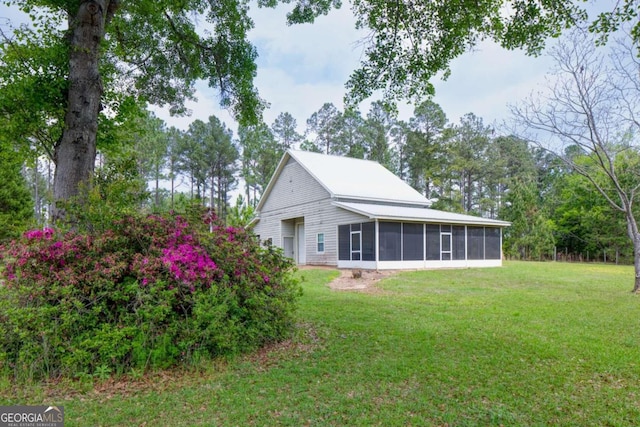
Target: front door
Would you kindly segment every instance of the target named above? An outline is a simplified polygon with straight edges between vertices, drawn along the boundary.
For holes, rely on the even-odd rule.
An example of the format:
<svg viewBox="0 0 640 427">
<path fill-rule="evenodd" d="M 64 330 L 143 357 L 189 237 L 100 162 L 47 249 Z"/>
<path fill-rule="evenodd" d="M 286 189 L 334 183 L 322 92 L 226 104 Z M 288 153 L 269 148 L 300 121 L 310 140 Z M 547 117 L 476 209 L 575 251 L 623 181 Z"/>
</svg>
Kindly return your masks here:
<svg viewBox="0 0 640 427">
<path fill-rule="evenodd" d="M 306 264 L 306 245 L 304 223 L 299 223 L 301 224 L 297 224 L 297 263 L 301 265 Z"/>
<path fill-rule="evenodd" d="M 286 236 L 284 238 L 283 236 L 283 241 L 284 255 L 289 258 L 294 259 L 295 259 L 294 244 L 294 237 Z"/>
</svg>

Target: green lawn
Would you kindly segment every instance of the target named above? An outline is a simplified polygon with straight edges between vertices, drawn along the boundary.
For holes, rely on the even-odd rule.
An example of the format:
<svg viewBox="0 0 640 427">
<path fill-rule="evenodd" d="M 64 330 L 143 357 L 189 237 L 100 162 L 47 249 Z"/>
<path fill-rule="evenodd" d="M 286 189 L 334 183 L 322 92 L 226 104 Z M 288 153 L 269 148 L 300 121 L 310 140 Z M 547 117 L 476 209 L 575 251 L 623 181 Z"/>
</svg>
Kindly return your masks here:
<svg viewBox="0 0 640 427">
<path fill-rule="evenodd" d="M 34 386 L 9 392 L 6 380 L 0 404 L 64 404 L 67 426 L 130 425 L 294 426 L 310 425 L 413 426 L 533 426 L 537 425 L 628 426 L 640 424 L 640 298 L 630 293 L 633 283 L 632 267 L 577 264 L 507 262 L 503 268 L 489 269 L 406 272 L 378 283 L 379 293 L 333 292 L 326 283 L 338 273 L 330 270 L 305 270 L 300 313 L 300 329 L 293 341 L 238 360 L 203 365 L 198 372 L 168 373 L 126 381 L 99 383 L 93 388 L 65 385 L 48 395 L 45 388 Z"/>
</svg>

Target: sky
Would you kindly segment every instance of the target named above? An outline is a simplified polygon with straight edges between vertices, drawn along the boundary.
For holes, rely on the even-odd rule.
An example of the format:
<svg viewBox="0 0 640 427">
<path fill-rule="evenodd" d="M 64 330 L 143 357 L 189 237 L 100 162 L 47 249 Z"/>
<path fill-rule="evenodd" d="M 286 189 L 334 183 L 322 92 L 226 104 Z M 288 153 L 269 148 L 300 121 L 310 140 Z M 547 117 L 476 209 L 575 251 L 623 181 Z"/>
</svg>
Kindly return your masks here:
<svg viewBox="0 0 640 427">
<path fill-rule="evenodd" d="M 299 132 L 304 132 L 307 119 L 326 102 L 330 102 L 343 111 L 344 85 L 352 71 L 357 68 L 362 54 L 362 47 L 359 43 L 364 34 L 354 29 L 354 19 L 347 4 L 320 17 L 312 24 L 286 26 L 286 12 L 292 5 L 283 5 L 275 9 L 259 9 L 252 4 L 251 16 L 256 24 L 249 37 L 258 50 L 258 70 L 255 83 L 262 98 L 271 105 L 264 113 L 264 122 L 270 125 L 281 112 L 288 112 L 296 119 Z M 462 116 L 471 112 L 483 119 L 485 124 L 496 126 L 509 119 L 508 105 L 519 101 L 544 84 L 544 76 L 550 69 L 550 60 L 545 57 L 528 57 L 521 51 L 508 51 L 490 42 L 483 42 L 472 52 L 467 53 L 451 62 L 451 76 L 445 81 L 438 79 L 432 81 L 437 92 L 432 100 L 441 106 L 451 123 L 457 123 Z M 196 101 L 187 103 L 192 115 L 184 117 L 173 117 L 163 108 L 152 108 L 170 126 L 185 129 L 196 119 L 206 120 L 214 114 L 233 130 L 238 128 L 230 113 L 220 108 L 217 92 L 202 82 L 197 84 Z M 0 25 L 5 30 L 7 17 L 15 24 L 22 20 L 15 9 L 0 5 Z M 399 119 L 408 120 L 413 114 L 413 105 L 399 103 Z M 373 98 L 365 101 L 360 106 L 365 117 Z"/>
<path fill-rule="evenodd" d="M 271 104 L 264 114 L 264 120 L 269 126 L 281 112 L 289 112 L 296 119 L 299 132 L 304 132 L 306 120 L 326 102 L 330 102 L 343 111 L 344 85 L 352 71 L 357 68 L 362 54 L 361 41 L 363 34 L 354 29 L 354 20 L 347 5 L 319 18 L 312 24 L 287 26 L 285 22 L 287 8 L 261 9 L 251 12 L 256 25 L 249 35 L 258 52 L 258 72 L 255 83 L 261 96 Z M 550 60 L 545 57 L 529 57 L 520 51 L 508 51 L 490 42 L 484 42 L 474 50 L 454 60 L 451 65 L 452 73 L 446 82 L 439 79 L 432 81 L 436 89 L 434 101 L 442 107 L 450 122 L 457 123 L 462 116 L 471 112 L 484 119 L 485 125 L 497 126 L 509 118 L 508 104 L 517 102 L 544 85 L 544 76 L 550 69 Z M 156 113 L 169 124 L 185 130 L 194 119 L 206 120 L 211 115 L 216 115 L 232 129 L 237 127 L 229 113 L 218 108 L 218 99 L 214 90 L 202 83 L 198 85 L 197 102 L 187 104 L 192 113 L 189 117 L 170 117 L 167 111 L 156 109 Z M 412 116 L 413 106 L 402 102 L 399 106 L 400 119 L 408 120 Z M 360 106 L 365 117 L 373 98 L 365 101 Z"/>
</svg>

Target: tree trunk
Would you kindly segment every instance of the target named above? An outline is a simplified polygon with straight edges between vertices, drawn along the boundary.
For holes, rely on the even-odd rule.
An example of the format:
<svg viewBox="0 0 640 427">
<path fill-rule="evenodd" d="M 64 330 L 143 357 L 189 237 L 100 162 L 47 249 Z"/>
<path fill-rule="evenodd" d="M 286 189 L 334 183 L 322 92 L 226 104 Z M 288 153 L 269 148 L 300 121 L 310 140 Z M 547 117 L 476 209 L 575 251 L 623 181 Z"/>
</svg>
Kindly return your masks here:
<svg viewBox="0 0 640 427">
<path fill-rule="evenodd" d="M 627 228 L 628 234 L 631 239 L 633 244 L 634 264 L 635 277 L 634 286 L 632 292 L 635 293 L 640 293 L 640 231 L 631 206 L 627 203 L 625 206 L 625 212 L 627 223 Z"/>
<path fill-rule="evenodd" d="M 155 205 L 156 209 L 158 209 L 160 204 L 159 185 L 159 171 L 156 171 L 155 184 Z"/>
<path fill-rule="evenodd" d="M 634 238 L 633 242 L 634 244 L 634 256 L 635 278 L 634 287 L 632 292 L 636 293 L 640 293 L 640 234 L 637 234 Z"/>
<path fill-rule="evenodd" d="M 101 0 L 80 1 L 76 15 L 69 17 L 70 42 L 69 53 L 69 77 L 68 98 L 64 129 L 60 140 L 55 147 L 54 159 L 56 164 L 53 192 L 54 202 L 67 201 L 78 195 L 81 185 L 89 183 L 89 179 L 94 169 L 98 118 L 103 90 L 99 70 L 100 44 L 104 38 L 106 23 L 117 7 L 117 1 Z M 64 218 L 64 211 L 54 206 L 53 220 Z"/>
</svg>

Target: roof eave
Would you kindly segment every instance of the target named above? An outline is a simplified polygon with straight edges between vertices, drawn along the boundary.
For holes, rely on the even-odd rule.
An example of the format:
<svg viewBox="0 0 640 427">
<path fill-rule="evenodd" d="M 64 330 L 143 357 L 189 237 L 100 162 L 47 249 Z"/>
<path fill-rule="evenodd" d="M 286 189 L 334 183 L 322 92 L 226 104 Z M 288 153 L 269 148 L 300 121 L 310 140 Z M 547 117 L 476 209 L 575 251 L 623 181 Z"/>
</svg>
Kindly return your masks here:
<svg viewBox="0 0 640 427">
<path fill-rule="evenodd" d="M 496 222 L 482 221 L 470 221 L 451 219 L 423 218 L 392 216 L 386 216 L 380 215 L 378 216 L 370 216 L 371 219 L 395 221 L 409 221 L 429 223 L 434 223 L 460 225 L 494 226 L 507 227 L 511 225 L 510 223 L 501 221 L 493 220 Z"/>
<path fill-rule="evenodd" d="M 370 219 L 378 220 L 399 221 L 409 221 L 431 223 L 442 223 L 451 224 L 487 226 L 509 227 L 512 224 L 510 222 L 495 220 L 485 220 L 479 217 L 475 220 L 453 219 L 424 218 L 405 216 L 379 215 L 372 214 L 368 212 L 348 206 L 336 201 L 331 204 L 336 206 L 367 217 Z"/>
<path fill-rule="evenodd" d="M 346 199 L 349 200 L 377 203 L 383 203 L 389 205 L 397 205 L 401 204 L 406 205 L 410 205 L 427 209 L 430 205 L 429 201 L 425 199 L 425 201 L 413 201 L 409 200 L 389 199 L 378 198 L 364 197 L 355 195 L 341 194 L 337 194 L 332 197 L 333 201 L 339 202 Z"/>
</svg>

